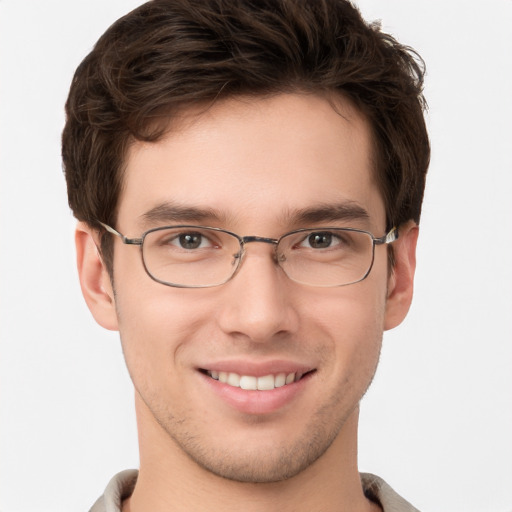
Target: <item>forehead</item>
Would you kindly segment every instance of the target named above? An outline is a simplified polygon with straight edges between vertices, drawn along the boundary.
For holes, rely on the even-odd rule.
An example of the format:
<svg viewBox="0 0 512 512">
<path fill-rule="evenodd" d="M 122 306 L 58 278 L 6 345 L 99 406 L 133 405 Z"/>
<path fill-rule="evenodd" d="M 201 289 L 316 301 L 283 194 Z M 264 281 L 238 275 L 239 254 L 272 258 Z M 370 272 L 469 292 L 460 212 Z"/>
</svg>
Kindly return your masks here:
<svg viewBox="0 0 512 512">
<path fill-rule="evenodd" d="M 365 119 L 350 102 L 339 97 L 334 101 L 316 95 L 296 94 L 284 94 L 265 98 L 233 98 L 217 102 L 213 106 L 190 109 L 174 120 L 168 134 L 156 143 L 134 143 L 128 151 L 122 192 L 119 204 L 119 221 L 124 229 L 132 230 L 142 228 L 148 212 L 168 204 L 212 212 L 212 220 L 232 229 L 252 229 L 252 235 L 263 225 L 286 224 L 296 211 L 331 205 L 354 205 L 368 212 L 366 228 L 384 229 L 384 207 L 373 177 L 370 131 Z M 287 226 L 274 226 L 278 231 Z"/>
</svg>

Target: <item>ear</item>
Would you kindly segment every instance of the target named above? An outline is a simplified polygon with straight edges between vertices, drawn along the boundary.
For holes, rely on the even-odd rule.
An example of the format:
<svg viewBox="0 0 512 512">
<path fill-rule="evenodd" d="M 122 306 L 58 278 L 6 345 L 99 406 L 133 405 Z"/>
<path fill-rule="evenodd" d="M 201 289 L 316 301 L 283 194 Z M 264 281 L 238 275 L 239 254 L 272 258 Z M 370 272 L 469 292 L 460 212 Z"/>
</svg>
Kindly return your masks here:
<svg viewBox="0 0 512 512">
<path fill-rule="evenodd" d="M 81 221 L 77 226 L 75 233 L 75 240 L 77 255 L 77 265 L 82 293 L 89 308 L 97 323 L 103 327 L 110 330 L 118 330 L 118 325 L 113 290 L 109 276 L 99 252 L 99 236 L 97 232 Z"/>
<path fill-rule="evenodd" d="M 409 310 L 413 294 L 413 284 L 416 265 L 416 248 L 419 231 L 418 226 L 412 220 L 400 227 L 398 240 L 393 245 L 395 263 L 388 280 L 388 286 L 384 329 L 389 330 L 399 325 L 405 318 Z"/>
</svg>

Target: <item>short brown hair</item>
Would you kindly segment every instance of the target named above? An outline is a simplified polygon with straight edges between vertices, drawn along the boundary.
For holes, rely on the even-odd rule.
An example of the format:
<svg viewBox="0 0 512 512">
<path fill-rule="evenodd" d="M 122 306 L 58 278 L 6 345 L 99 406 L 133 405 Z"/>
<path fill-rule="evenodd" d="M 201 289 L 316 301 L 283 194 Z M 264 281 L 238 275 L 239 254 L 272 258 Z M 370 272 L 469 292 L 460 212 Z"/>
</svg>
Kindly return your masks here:
<svg viewBox="0 0 512 512">
<path fill-rule="evenodd" d="M 286 92 L 340 92 L 354 103 L 371 123 L 375 147 L 375 175 L 385 203 L 388 229 L 412 219 L 419 222 L 430 149 L 423 114 L 425 103 L 422 93 L 424 70 L 423 60 L 412 49 L 399 44 L 393 37 L 380 31 L 378 25 L 365 23 L 356 7 L 344 0 L 151 0 L 118 20 L 105 33 L 76 70 L 66 105 L 67 119 L 62 138 L 62 152 L 70 207 L 77 218 L 99 229 L 98 221 L 115 226 L 119 194 L 122 186 L 123 164 L 128 145 L 134 140 L 157 141 L 165 132 L 174 112 L 187 106 L 237 95 L 262 95 Z M 103 237 L 102 253 L 111 272 L 112 261 L 110 237 Z"/>
</svg>

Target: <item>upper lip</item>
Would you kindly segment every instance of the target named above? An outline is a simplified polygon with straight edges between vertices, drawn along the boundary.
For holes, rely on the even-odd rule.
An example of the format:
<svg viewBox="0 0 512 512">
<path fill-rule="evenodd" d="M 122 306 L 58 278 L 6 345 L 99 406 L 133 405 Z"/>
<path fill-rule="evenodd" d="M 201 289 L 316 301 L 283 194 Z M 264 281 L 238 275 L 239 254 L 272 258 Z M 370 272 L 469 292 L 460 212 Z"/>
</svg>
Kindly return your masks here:
<svg viewBox="0 0 512 512">
<path fill-rule="evenodd" d="M 241 375 L 248 375 L 257 377 L 261 377 L 267 375 L 283 373 L 287 374 L 294 373 L 299 373 L 304 374 L 315 369 L 315 367 L 310 365 L 284 360 L 275 360 L 256 362 L 258 361 L 236 360 L 221 360 L 204 363 L 198 366 L 199 370 L 235 373 Z"/>
</svg>

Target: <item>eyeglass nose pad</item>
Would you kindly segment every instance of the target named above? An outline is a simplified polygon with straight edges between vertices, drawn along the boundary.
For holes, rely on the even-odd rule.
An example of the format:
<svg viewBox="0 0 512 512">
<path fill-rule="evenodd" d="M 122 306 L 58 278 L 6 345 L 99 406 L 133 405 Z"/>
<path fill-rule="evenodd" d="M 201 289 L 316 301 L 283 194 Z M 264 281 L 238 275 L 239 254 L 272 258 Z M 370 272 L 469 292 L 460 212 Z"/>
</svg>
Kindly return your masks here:
<svg viewBox="0 0 512 512">
<path fill-rule="evenodd" d="M 232 266 L 235 266 L 239 264 L 242 258 L 244 253 L 242 249 L 239 252 L 232 255 L 233 259 L 232 262 Z"/>
</svg>

